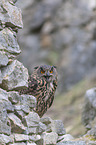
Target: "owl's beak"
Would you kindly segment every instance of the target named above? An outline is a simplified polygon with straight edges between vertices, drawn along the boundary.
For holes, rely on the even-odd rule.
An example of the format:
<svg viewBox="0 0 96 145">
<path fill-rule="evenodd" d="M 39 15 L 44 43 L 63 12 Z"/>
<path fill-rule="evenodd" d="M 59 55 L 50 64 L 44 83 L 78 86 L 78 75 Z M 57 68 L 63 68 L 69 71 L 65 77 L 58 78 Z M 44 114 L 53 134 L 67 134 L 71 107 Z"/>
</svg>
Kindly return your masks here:
<svg viewBox="0 0 96 145">
<path fill-rule="evenodd" d="M 45 77 L 48 82 L 50 81 L 50 74 L 47 72 Z"/>
</svg>

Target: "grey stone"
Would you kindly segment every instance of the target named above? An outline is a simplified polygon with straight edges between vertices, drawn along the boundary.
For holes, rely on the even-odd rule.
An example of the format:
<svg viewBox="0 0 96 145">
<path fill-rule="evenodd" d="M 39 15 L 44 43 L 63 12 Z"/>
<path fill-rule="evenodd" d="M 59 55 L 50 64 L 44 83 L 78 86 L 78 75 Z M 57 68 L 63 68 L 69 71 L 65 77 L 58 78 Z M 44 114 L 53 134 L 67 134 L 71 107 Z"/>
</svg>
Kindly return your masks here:
<svg viewBox="0 0 96 145">
<path fill-rule="evenodd" d="M 68 134 L 64 134 L 66 135 L 58 136 L 58 142 L 61 142 L 70 140 L 74 139 L 72 135 Z"/>
<path fill-rule="evenodd" d="M 29 143 L 28 141 L 27 145 L 36 145 L 36 143 Z"/>
<path fill-rule="evenodd" d="M 33 141 L 34 142 L 39 141 L 37 140 L 41 140 L 41 136 L 39 135 L 35 135 L 37 134 L 29 136 L 29 140 Z"/>
<path fill-rule="evenodd" d="M 26 113 L 25 113 L 21 110 L 22 111 L 16 110 L 15 111 L 16 116 L 22 120 L 23 120 L 24 116 L 26 116 Z"/>
<path fill-rule="evenodd" d="M 23 26 L 21 12 L 21 10 L 14 5 L 5 0 L 1 0 L 0 7 L 2 3 L 2 8 L 1 6 L 2 9 L 0 17 L 1 22 L 3 22 L 3 24 L 7 25 L 9 27 L 15 28 L 13 27 L 22 28 Z"/>
<path fill-rule="evenodd" d="M 37 127 L 40 120 L 40 118 L 38 114 L 34 112 L 30 112 L 27 116 L 24 117 L 24 124 L 29 127 Z"/>
<path fill-rule="evenodd" d="M 53 120 L 49 117 L 43 117 L 45 118 L 41 118 L 40 121 L 46 125 L 50 124 L 52 121 Z"/>
<path fill-rule="evenodd" d="M 8 95 L 6 91 L 0 88 L 0 100 L 4 100 L 8 101 Z"/>
<path fill-rule="evenodd" d="M 3 91 L 1 88 L 0 93 L 1 91 L 0 98 L 0 112 L 4 111 L 2 110 L 7 110 L 7 112 L 13 112 L 14 110 L 14 108 L 11 103 L 8 99 L 8 96 L 6 91 Z"/>
<path fill-rule="evenodd" d="M 28 72 L 26 68 L 21 64 L 23 63 L 18 62 L 20 61 L 14 60 L 11 64 L 6 67 L 2 69 L 3 79 L 2 84 L 2 88 L 6 89 L 7 90 L 18 89 L 22 87 L 28 86 L 28 80 L 27 82 L 28 78 Z"/>
<path fill-rule="evenodd" d="M 34 108 L 35 108 L 36 104 L 36 98 L 34 96 L 30 95 L 21 95 L 20 100 L 21 108 L 25 113 L 29 113 L 30 110 Z"/>
<path fill-rule="evenodd" d="M 53 132 L 49 133 L 44 133 L 43 132 L 42 137 L 44 141 L 44 145 L 47 144 L 48 144 L 51 145 L 49 144 L 55 145 L 56 145 L 56 144 L 58 137 L 57 133 Z"/>
<path fill-rule="evenodd" d="M 20 54 L 21 51 L 20 50 L 19 46 L 17 42 L 17 40 L 15 36 L 17 34 L 13 34 L 16 33 L 11 30 L 7 28 L 6 28 L 1 31 L 0 32 L 0 50 L 4 51 L 5 53 L 8 57 L 8 58 L 12 58 L 11 57 L 12 54 L 12 57 L 16 57 L 16 55 Z"/>
<path fill-rule="evenodd" d="M 6 66 L 7 65 L 9 61 L 7 56 L 4 54 L 6 53 L 1 51 L 0 54 L 0 66 Z"/>
<path fill-rule="evenodd" d="M 2 78 L 3 80 L 2 76 L 1 69 L 0 72 L 0 85 L 2 82 Z"/>
<path fill-rule="evenodd" d="M 83 124 L 87 127 L 85 128 L 89 128 L 87 129 L 91 128 L 91 125 L 92 119 L 93 121 L 96 115 L 96 88 L 92 88 L 92 89 L 86 91 L 85 98 L 84 106 L 82 116 L 82 120 Z"/>
<path fill-rule="evenodd" d="M 8 113 L 9 112 L 13 112 L 14 111 L 14 107 L 9 100 L 8 103 L 6 100 L 5 102 L 5 107 Z"/>
<path fill-rule="evenodd" d="M 32 109 L 36 107 L 36 98 L 34 96 L 30 95 L 26 95 L 25 97 L 27 98 L 27 102 L 29 107 L 31 108 L 29 109 Z"/>
<path fill-rule="evenodd" d="M 3 133 L 9 135 L 11 134 L 11 127 L 7 125 L 8 120 L 7 116 L 6 105 L 7 102 L 5 100 L 1 101 L 3 100 L 0 100 L 0 133 Z"/>
<path fill-rule="evenodd" d="M 12 143 L 12 141 L 10 137 L 11 136 L 3 135 L 5 134 L 0 134 L 0 145 L 4 145 L 5 142 L 5 144 Z"/>
<path fill-rule="evenodd" d="M 37 127 L 28 127 L 28 134 L 36 134 L 37 132 Z M 34 125 L 33 123 L 33 126 L 36 126 L 36 124 Z"/>
<path fill-rule="evenodd" d="M 60 143 L 62 142 L 55 144 L 58 145 L 86 145 L 85 141 L 63 141 L 65 142 Z"/>
<path fill-rule="evenodd" d="M 95 139 L 96 133 L 96 126 L 94 127 L 90 130 L 86 133 L 88 134 L 83 135 L 86 137 L 88 135 L 89 136 L 93 136 Z M 95 125 L 96 125 L 96 124 L 95 123 Z"/>
<path fill-rule="evenodd" d="M 7 122 L 4 122 L 0 120 L 0 133 L 3 133 L 9 135 L 11 134 L 11 127 L 7 125 Z"/>
<path fill-rule="evenodd" d="M 24 134 L 14 134 L 14 137 L 16 142 L 27 141 L 29 140 L 29 136 Z"/>
<path fill-rule="evenodd" d="M 15 104 L 19 103 L 20 99 L 20 96 L 18 92 L 12 91 L 8 93 L 8 97 L 9 101 L 13 104 Z"/>
<path fill-rule="evenodd" d="M 22 142 L 18 143 L 14 143 L 9 145 L 26 145 L 26 143 Z"/>
<path fill-rule="evenodd" d="M 37 129 L 37 133 L 40 134 L 45 131 L 46 131 L 47 127 L 46 125 L 41 122 L 39 122 Z"/>
<path fill-rule="evenodd" d="M 59 135 L 64 135 L 66 132 L 62 121 L 60 120 L 53 120 L 51 124 L 52 131 L 57 133 Z"/>
<path fill-rule="evenodd" d="M 36 145 L 43 145 L 44 143 L 43 139 L 41 138 L 40 140 L 36 141 Z"/>
<path fill-rule="evenodd" d="M 96 109 L 96 88 L 92 88 L 92 89 L 86 91 L 86 93 L 85 98 L 88 99 L 88 100 L 91 104 L 94 109 Z"/>
<path fill-rule="evenodd" d="M 11 123 L 11 131 L 15 133 L 23 133 L 25 130 L 25 128 L 21 121 L 15 114 L 11 113 L 7 115 L 9 116 L 8 117 Z"/>
</svg>

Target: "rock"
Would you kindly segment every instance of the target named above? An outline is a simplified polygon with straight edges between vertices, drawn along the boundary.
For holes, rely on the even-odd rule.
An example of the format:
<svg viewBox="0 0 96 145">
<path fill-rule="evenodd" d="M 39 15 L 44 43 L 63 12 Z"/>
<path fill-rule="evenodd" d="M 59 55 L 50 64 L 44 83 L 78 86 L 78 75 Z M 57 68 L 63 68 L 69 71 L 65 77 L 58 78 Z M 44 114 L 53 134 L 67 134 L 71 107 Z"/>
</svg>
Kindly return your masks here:
<svg viewBox="0 0 96 145">
<path fill-rule="evenodd" d="M 52 131 L 57 133 L 59 135 L 64 135 L 66 132 L 62 121 L 60 120 L 53 120 L 51 124 Z"/>
<path fill-rule="evenodd" d="M 56 142 L 61 142 L 70 140 L 74 139 L 72 135 L 68 134 L 64 134 L 66 135 L 58 136 L 58 141 Z"/>
<path fill-rule="evenodd" d="M 65 142 L 60 143 L 62 142 L 55 144 L 58 145 L 86 145 L 85 141 L 63 141 Z"/>
<path fill-rule="evenodd" d="M 24 125 L 28 126 L 29 128 L 32 127 L 37 127 L 40 120 L 40 118 L 38 114 L 34 112 L 30 112 L 27 116 L 24 117 Z"/>
<path fill-rule="evenodd" d="M 47 127 L 46 125 L 40 122 L 39 123 L 37 129 L 37 133 L 40 134 L 45 131 L 46 131 Z"/>
<path fill-rule="evenodd" d="M 48 144 L 51 145 L 49 144 L 55 145 L 57 141 L 58 137 L 57 133 L 53 132 L 49 133 L 44 133 L 43 132 L 42 137 L 44 141 L 44 145 L 47 144 Z"/>
<path fill-rule="evenodd" d="M 14 137 L 16 142 L 27 141 L 29 140 L 29 136 L 24 134 L 14 134 Z"/>
<path fill-rule="evenodd" d="M 18 62 L 20 61 L 14 60 L 11 64 L 6 67 L 3 68 L 2 71 L 3 76 L 2 87 L 3 88 L 7 90 L 9 90 L 18 89 L 26 86 L 27 87 L 28 85 L 28 81 L 27 83 L 28 77 L 28 72 L 26 68 L 21 64 L 23 63 Z"/>
<path fill-rule="evenodd" d="M 0 99 L 2 99 L 2 100 L 0 100 L 0 133 L 3 133 L 9 135 L 11 134 L 11 127 L 10 126 L 8 126 L 7 122 L 8 122 L 8 118 L 7 118 L 7 110 L 6 109 L 11 108 L 9 107 L 7 108 L 6 104 L 7 104 L 7 101 L 6 100 L 3 100 L 1 97 L 2 97 L 3 93 L 7 91 L 5 91 L 2 93 L 2 91 L 1 90 Z M 4 97 L 3 97 L 4 98 Z M 10 109 L 9 110 L 10 110 Z"/>
<path fill-rule="evenodd" d="M 82 120 L 83 124 L 87 127 L 86 128 L 90 129 L 91 127 L 91 125 L 92 119 L 93 121 L 96 115 L 96 88 L 91 88 L 93 89 L 88 90 L 85 95 L 85 104 L 83 110 L 82 116 Z"/>
<path fill-rule="evenodd" d="M 15 108 L 15 112 L 16 116 L 22 120 L 23 120 L 24 116 L 26 116 L 26 112 L 25 114 L 22 110 L 16 110 Z"/>
<path fill-rule="evenodd" d="M 0 134 L 3 134 L 1 133 L 8 135 L 12 134 L 11 133 L 11 127 L 7 125 L 7 122 L 4 122 L 0 120 Z"/>
<path fill-rule="evenodd" d="M 11 136 L 3 135 L 5 134 L 0 134 L 0 145 L 6 145 L 4 144 L 12 143 L 12 141 L 10 137 Z"/>
<path fill-rule="evenodd" d="M 20 99 L 20 96 L 18 92 L 12 91 L 8 93 L 8 97 L 9 101 L 13 104 L 15 104 L 19 103 Z"/>
<path fill-rule="evenodd" d="M 53 120 L 49 117 L 43 117 L 45 118 L 40 118 L 40 121 L 46 125 L 50 124 L 52 121 Z"/>
<path fill-rule="evenodd" d="M 90 130 L 87 132 L 88 133 L 83 136 L 90 136 L 88 137 L 93 136 L 93 140 L 96 136 L 96 126 L 94 127 Z M 95 123 L 95 125 L 96 125 L 96 124 Z"/>
<path fill-rule="evenodd" d="M 14 108 L 11 103 L 8 99 L 8 93 L 4 90 L 0 89 L 0 112 L 5 111 L 3 110 L 7 110 L 7 112 L 13 112 L 14 110 Z"/>
<path fill-rule="evenodd" d="M 11 131 L 15 133 L 23 133 L 25 130 L 25 128 L 21 121 L 15 114 L 11 113 L 9 114 L 8 115 L 9 120 L 10 118 L 11 124 Z"/>
<path fill-rule="evenodd" d="M 0 88 L 0 100 L 4 100 L 8 101 L 8 95 L 6 91 Z"/>
<path fill-rule="evenodd" d="M 37 134 L 37 127 L 32 127 L 28 127 L 28 132 L 26 132 L 30 135 Z M 34 123 L 33 125 L 34 126 Z M 36 123 L 35 125 L 36 126 Z"/>
<path fill-rule="evenodd" d="M 4 51 L 5 55 L 6 55 L 5 58 L 8 57 L 6 60 L 6 64 L 8 62 L 8 58 L 12 58 L 17 56 L 16 55 L 20 54 L 21 51 L 17 42 L 16 36 L 15 38 L 16 33 L 11 30 L 7 28 L 6 28 L 1 31 L 0 32 L 0 50 Z"/>
<path fill-rule="evenodd" d="M 33 141 L 34 142 L 38 142 L 36 141 L 41 140 L 41 136 L 39 135 L 35 135 L 37 134 L 29 136 L 29 140 Z"/>
<path fill-rule="evenodd" d="M 36 98 L 34 96 L 30 95 L 21 95 L 20 100 L 20 104 L 22 105 L 21 108 L 24 112 L 28 113 L 29 111 L 30 110 L 34 108 L 35 108 L 36 104 Z M 27 109 L 26 110 L 26 108 L 27 108 Z"/>
<path fill-rule="evenodd" d="M 27 145 L 37 145 L 34 143 L 29 143 L 28 141 Z"/>
<path fill-rule="evenodd" d="M 0 68 L 2 66 L 6 66 L 7 65 L 9 61 L 7 56 L 4 54 L 6 53 L 1 51 L 0 54 Z"/>
<path fill-rule="evenodd" d="M 1 69 L 0 72 L 0 85 L 2 82 L 2 78 L 3 80 L 2 76 Z"/>
<path fill-rule="evenodd" d="M 22 142 L 20 143 L 14 143 L 9 145 L 26 145 L 26 143 Z"/>
<path fill-rule="evenodd" d="M 5 107 L 7 111 L 7 113 L 13 112 L 14 111 L 14 107 L 9 100 L 8 103 L 6 100 L 5 102 Z"/>
<path fill-rule="evenodd" d="M 3 24 L 4 24 L 8 27 L 12 27 L 12 28 L 16 27 L 14 28 L 18 27 L 16 28 L 22 28 L 23 26 L 21 12 L 21 10 L 14 5 L 5 0 L 1 0 L 0 7 L 1 5 L 2 10 L 0 15 L 0 19 Z"/>
</svg>

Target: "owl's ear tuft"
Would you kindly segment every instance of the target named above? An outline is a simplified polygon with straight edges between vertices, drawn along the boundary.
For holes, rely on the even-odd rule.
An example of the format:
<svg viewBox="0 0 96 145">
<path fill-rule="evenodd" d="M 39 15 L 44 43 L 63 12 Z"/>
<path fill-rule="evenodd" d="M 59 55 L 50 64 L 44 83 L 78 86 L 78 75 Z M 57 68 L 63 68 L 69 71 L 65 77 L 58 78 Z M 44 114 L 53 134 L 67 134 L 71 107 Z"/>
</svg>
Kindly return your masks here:
<svg viewBox="0 0 96 145">
<path fill-rule="evenodd" d="M 36 66 L 36 67 L 33 68 L 36 69 L 40 66 Z"/>
</svg>

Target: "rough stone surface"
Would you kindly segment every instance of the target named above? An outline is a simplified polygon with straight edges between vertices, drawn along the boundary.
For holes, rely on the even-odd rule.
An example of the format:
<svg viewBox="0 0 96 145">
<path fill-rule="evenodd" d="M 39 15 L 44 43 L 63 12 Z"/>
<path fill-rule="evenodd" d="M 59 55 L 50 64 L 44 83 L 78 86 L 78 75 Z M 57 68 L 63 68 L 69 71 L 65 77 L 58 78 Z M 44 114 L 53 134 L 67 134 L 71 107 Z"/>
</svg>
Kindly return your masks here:
<svg viewBox="0 0 96 145">
<path fill-rule="evenodd" d="M 12 58 L 17 56 L 16 55 L 20 54 L 21 51 L 17 42 L 16 35 L 17 34 L 13 31 L 7 28 L 6 28 L 1 31 L 0 32 L 0 50 L 4 51 L 8 58 Z"/>
<path fill-rule="evenodd" d="M 27 145 L 24 143 L 12 143 L 14 144 L 9 144 L 12 145 Z"/>
<path fill-rule="evenodd" d="M 6 66 L 7 65 L 9 61 L 7 55 L 6 57 L 5 52 L 0 52 L 0 68 L 2 66 Z"/>
<path fill-rule="evenodd" d="M 65 141 L 62 143 L 58 143 L 55 145 L 85 145 L 87 144 L 83 141 Z"/>
<path fill-rule="evenodd" d="M 2 82 L 2 78 L 3 80 L 2 76 L 1 69 L 0 72 L 0 85 Z"/>
<path fill-rule="evenodd" d="M 20 141 L 18 142 L 25 141 L 29 140 L 29 136 L 28 135 L 20 134 L 14 134 L 15 141 L 17 142 Z"/>
<path fill-rule="evenodd" d="M 1 0 L 0 5 L 1 9 L 0 14 L 1 12 L 0 17 L 1 23 L 3 23 L 3 25 L 7 25 L 9 27 L 13 27 L 11 28 L 17 27 L 18 28 L 22 28 L 23 24 L 22 21 L 21 10 L 16 7 L 16 6 L 11 3 L 9 3 L 9 2 L 5 0 Z"/>
<path fill-rule="evenodd" d="M 51 124 L 52 131 L 57 133 L 59 135 L 64 135 L 66 132 L 62 121 L 60 120 L 53 120 Z"/>
<path fill-rule="evenodd" d="M 12 143 L 12 141 L 10 137 L 6 135 L 2 134 L 0 134 L 0 143 L 1 145 L 5 144 Z"/>
<path fill-rule="evenodd" d="M 49 133 L 44 133 L 43 132 L 42 137 L 44 141 L 44 144 L 50 144 L 48 145 L 52 144 L 55 145 L 57 141 L 58 136 L 57 133 L 53 132 Z"/>
<path fill-rule="evenodd" d="M 25 131 L 25 128 L 21 121 L 15 114 L 11 113 L 8 115 L 9 120 L 10 118 L 11 124 L 11 131 L 15 133 L 21 133 Z"/>
<path fill-rule="evenodd" d="M 49 117 L 43 117 L 45 118 L 41 118 L 40 121 L 46 125 L 50 124 L 52 121 L 53 120 Z"/>
<path fill-rule="evenodd" d="M 72 135 L 68 134 L 63 135 L 58 137 L 58 142 L 68 141 L 69 140 L 73 140 L 74 139 Z"/>
<path fill-rule="evenodd" d="M 30 136 L 29 135 L 29 139 L 34 142 L 38 142 L 36 141 L 41 140 L 41 136 L 39 135 L 35 135 L 37 134 Z"/>
<path fill-rule="evenodd" d="M 47 126 L 41 122 L 40 121 L 37 129 L 38 134 L 40 134 L 47 130 Z"/>
<path fill-rule="evenodd" d="M 2 84 L 2 88 L 6 89 L 7 90 L 17 89 L 23 87 L 27 86 L 25 87 L 27 87 L 28 83 L 27 79 L 28 81 L 28 70 L 21 64 L 23 63 L 18 62 L 20 61 L 14 60 L 11 64 L 6 67 L 2 68 L 3 79 Z"/>
<path fill-rule="evenodd" d="M 40 118 L 38 114 L 34 112 L 30 112 L 26 117 L 25 115 L 25 119 L 24 117 L 26 125 L 29 127 L 37 127 L 40 120 Z"/>
<path fill-rule="evenodd" d="M 9 101 L 13 104 L 15 104 L 19 103 L 20 99 L 20 96 L 18 92 L 12 91 L 8 93 L 8 97 Z"/>
<path fill-rule="evenodd" d="M 96 115 L 96 88 L 91 88 L 93 89 L 88 90 L 85 95 L 85 100 L 84 104 L 85 102 L 82 115 L 82 120 L 83 124 L 87 127 L 86 128 L 90 129 L 92 124 L 91 125 L 92 119 L 93 121 Z"/>
</svg>

